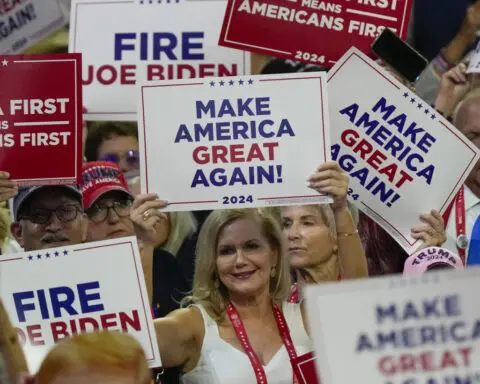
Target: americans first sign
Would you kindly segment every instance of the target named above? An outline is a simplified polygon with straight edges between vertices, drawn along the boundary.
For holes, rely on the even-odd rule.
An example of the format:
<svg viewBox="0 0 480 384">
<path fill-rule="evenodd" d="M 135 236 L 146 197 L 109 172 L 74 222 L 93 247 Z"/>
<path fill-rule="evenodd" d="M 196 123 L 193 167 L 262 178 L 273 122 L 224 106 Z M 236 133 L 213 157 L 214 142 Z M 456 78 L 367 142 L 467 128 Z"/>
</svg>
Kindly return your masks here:
<svg viewBox="0 0 480 384">
<path fill-rule="evenodd" d="M 386 28 L 390 28 L 403 38 L 406 37 L 412 0 L 358 0 L 344 1 L 294 0 L 229 0 L 219 43 L 223 46 L 256 52 L 330 67 L 353 45 L 365 53 L 370 52 L 370 47 L 375 38 Z"/>
<path fill-rule="evenodd" d="M 75 184 L 80 176 L 82 157 L 82 142 L 81 59 L 80 54 L 64 54 L 62 55 L 18 55 L 0 56 L 0 84 L 5 91 L 0 93 L 0 170 L 9 172 L 12 180 L 16 180 L 21 185 L 62 184 Z"/>
</svg>

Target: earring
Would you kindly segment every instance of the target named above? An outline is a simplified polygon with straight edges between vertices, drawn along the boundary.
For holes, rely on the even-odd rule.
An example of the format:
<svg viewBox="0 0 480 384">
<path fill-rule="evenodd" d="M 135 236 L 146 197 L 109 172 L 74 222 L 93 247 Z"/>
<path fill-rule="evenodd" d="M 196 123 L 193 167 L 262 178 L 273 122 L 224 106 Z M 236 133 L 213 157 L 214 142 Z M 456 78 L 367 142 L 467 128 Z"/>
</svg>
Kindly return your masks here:
<svg viewBox="0 0 480 384">
<path fill-rule="evenodd" d="M 270 274 L 271 278 L 275 277 L 276 275 L 276 267 L 274 267 L 276 266 L 272 267 Z"/>
</svg>

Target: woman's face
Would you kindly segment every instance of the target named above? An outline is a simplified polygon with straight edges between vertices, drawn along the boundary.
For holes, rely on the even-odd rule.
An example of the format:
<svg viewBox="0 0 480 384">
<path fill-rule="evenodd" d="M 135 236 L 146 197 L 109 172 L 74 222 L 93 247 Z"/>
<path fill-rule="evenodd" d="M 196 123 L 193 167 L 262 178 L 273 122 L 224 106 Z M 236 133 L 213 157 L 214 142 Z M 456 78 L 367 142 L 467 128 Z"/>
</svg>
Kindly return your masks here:
<svg viewBox="0 0 480 384">
<path fill-rule="evenodd" d="M 270 276 L 272 268 L 276 265 L 277 257 L 277 252 L 273 250 L 267 239 L 263 233 L 261 226 L 251 219 L 247 218 L 242 218 L 234 221 L 223 228 L 219 234 L 216 252 L 216 265 L 220 281 L 224 284 L 228 291 L 231 298 L 235 296 L 241 299 L 245 299 L 253 296 L 257 296 L 269 288 Z"/>
<path fill-rule="evenodd" d="M 313 267 L 323 263 L 331 257 L 333 252 L 333 245 L 328 226 L 324 221 L 319 206 L 313 205 L 304 205 L 302 206 L 291 206 L 282 208 L 281 212 L 283 232 L 288 242 L 288 250 L 291 264 L 293 268 L 304 268 Z"/>
</svg>

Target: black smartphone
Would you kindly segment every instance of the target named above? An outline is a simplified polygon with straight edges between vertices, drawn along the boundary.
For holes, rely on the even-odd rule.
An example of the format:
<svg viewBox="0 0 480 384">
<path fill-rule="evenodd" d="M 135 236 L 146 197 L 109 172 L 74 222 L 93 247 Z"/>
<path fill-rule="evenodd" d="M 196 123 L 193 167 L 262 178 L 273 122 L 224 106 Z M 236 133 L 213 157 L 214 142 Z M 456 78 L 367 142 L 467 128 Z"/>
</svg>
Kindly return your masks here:
<svg viewBox="0 0 480 384">
<path fill-rule="evenodd" d="M 391 30 L 386 28 L 376 39 L 372 45 L 371 48 L 374 53 L 400 75 L 412 83 L 416 81 L 421 73 L 424 71 L 428 64 L 428 60 L 425 58 L 412 47 L 398 36 Z"/>
</svg>

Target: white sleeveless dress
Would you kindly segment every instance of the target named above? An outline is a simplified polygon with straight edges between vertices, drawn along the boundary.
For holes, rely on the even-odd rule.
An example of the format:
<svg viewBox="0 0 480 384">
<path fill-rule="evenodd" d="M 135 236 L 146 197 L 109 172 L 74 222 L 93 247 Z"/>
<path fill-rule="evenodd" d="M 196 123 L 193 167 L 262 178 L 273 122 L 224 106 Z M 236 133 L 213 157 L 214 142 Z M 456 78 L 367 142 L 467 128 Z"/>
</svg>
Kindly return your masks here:
<svg viewBox="0 0 480 384">
<path fill-rule="evenodd" d="M 182 376 L 182 384 L 258 384 L 250 361 L 246 354 L 220 338 L 217 324 L 200 305 L 196 307 L 201 311 L 204 323 L 205 333 L 199 362 L 195 368 Z M 304 328 L 299 304 L 284 303 L 282 309 L 290 331 L 297 355 L 301 356 L 312 351 L 312 344 Z M 292 384 L 293 373 L 288 354 L 286 349 L 283 345 L 264 368 L 267 378 L 268 384 Z"/>
</svg>

